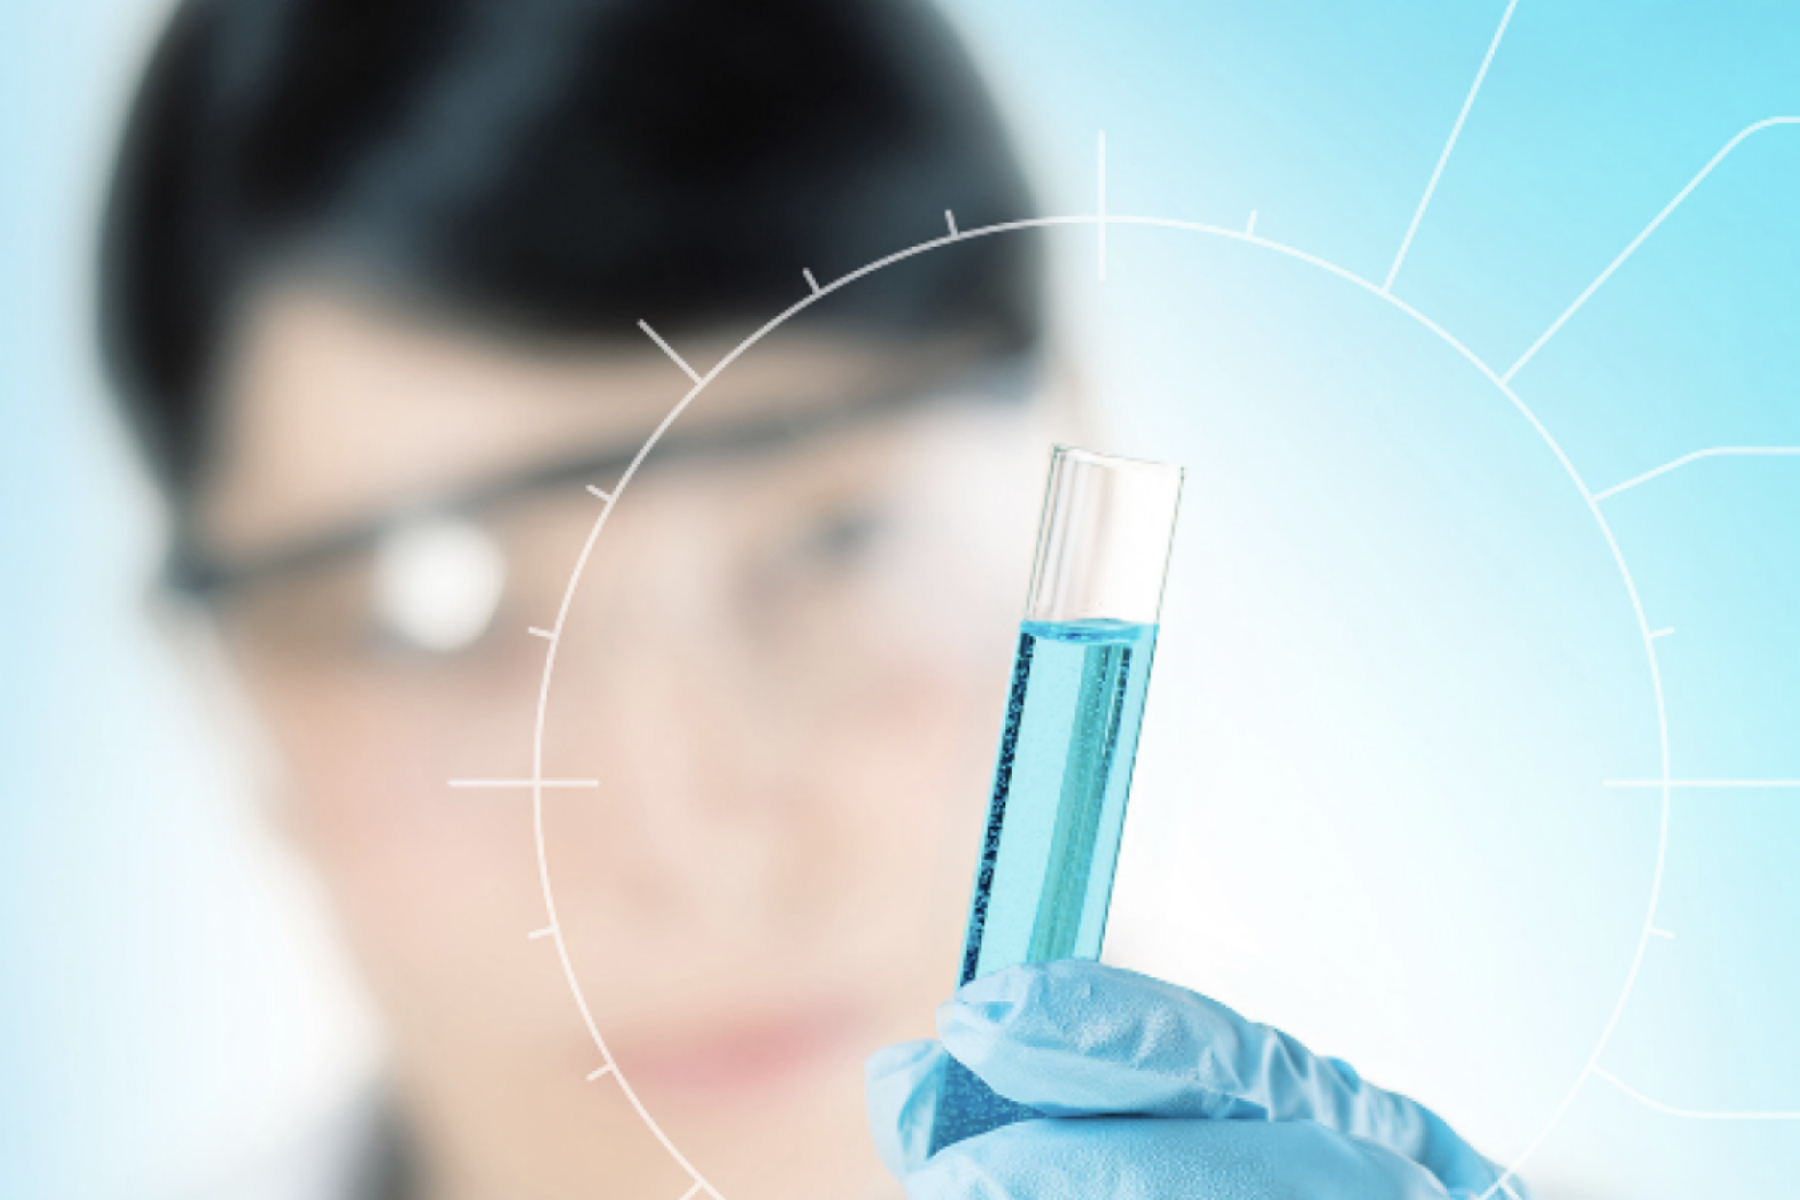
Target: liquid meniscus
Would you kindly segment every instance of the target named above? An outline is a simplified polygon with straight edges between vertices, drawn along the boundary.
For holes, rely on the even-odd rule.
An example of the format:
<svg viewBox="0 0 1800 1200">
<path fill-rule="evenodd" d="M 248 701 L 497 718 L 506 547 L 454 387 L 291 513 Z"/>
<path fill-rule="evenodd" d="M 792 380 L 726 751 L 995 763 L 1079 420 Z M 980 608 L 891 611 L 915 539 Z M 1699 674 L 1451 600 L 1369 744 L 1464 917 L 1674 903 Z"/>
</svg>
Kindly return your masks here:
<svg viewBox="0 0 1800 1200">
<path fill-rule="evenodd" d="M 983 846 L 971 906 L 960 981 L 964 983 L 1012 965 L 1074 957 L 1096 959 L 1100 954 L 1156 636 L 1156 625 L 1094 620 L 1062 623 L 1026 621 L 1021 627 Z M 973 1075 L 952 1060 L 940 1093 L 931 1150 L 1037 1113 L 993 1094 Z"/>
</svg>

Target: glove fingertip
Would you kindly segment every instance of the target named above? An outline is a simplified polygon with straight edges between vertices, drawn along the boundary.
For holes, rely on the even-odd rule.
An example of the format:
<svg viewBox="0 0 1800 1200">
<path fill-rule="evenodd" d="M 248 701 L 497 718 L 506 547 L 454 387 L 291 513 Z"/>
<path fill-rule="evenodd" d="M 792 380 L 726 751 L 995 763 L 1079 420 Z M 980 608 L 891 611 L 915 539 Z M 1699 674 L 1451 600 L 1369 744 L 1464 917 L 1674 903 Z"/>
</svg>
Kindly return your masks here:
<svg viewBox="0 0 1800 1200">
<path fill-rule="evenodd" d="M 1256 1087 L 1261 1077 L 1245 1076 L 1242 1068 L 1262 1065 L 1261 1048 L 1271 1035 L 1216 1002 L 1157 979 L 1091 961 L 1063 960 L 1010 968 L 967 984 L 938 1011 L 938 1032 L 947 1051 L 1002 1096 L 1051 1116 L 1142 1114 L 1159 1116 L 1261 1118 L 1269 1109 Z"/>
</svg>

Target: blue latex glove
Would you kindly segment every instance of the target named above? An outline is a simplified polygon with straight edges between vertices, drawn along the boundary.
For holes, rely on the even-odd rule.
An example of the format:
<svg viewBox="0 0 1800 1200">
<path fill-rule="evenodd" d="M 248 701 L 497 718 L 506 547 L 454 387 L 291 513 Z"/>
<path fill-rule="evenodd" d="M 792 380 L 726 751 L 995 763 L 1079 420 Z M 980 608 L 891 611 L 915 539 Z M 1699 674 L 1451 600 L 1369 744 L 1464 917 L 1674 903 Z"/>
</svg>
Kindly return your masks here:
<svg viewBox="0 0 1800 1200">
<path fill-rule="evenodd" d="M 870 1116 L 877 1147 L 913 1200 L 1412 1200 L 1482 1197 L 1502 1175 L 1428 1109 L 1364 1083 L 1347 1064 L 1316 1056 L 1283 1033 L 1246 1021 L 1220 1004 L 1153 978 L 1080 960 L 1013 967 L 967 984 L 937 1012 L 941 1040 L 891 1045 L 870 1058 L 867 1069 Z M 956 1143 L 926 1157 L 945 1052 L 964 1063 L 999 1094 L 1047 1114 Z M 1494 1198 L 1527 1197 L 1523 1186 L 1510 1178 Z"/>
</svg>

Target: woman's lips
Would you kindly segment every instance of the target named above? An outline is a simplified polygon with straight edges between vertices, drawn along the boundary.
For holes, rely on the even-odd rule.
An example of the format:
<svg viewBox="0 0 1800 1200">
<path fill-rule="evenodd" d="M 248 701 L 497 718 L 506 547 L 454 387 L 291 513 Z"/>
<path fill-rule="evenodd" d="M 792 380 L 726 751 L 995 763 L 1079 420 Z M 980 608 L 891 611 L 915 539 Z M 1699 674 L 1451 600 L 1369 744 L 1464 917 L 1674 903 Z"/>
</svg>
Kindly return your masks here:
<svg viewBox="0 0 1800 1200">
<path fill-rule="evenodd" d="M 815 1067 L 845 1049 L 856 1021 L 848 1007 L 756 1019 L 733 1018 L 707 1025 L 696 1025 L 685 1036 L 666 1033 L 626 1041 L 614 1048 L 619 1069 L 632 1084 L 651 1090 L 720 1097 L 747 1090 L 774 1087 Z"/>
</svg>

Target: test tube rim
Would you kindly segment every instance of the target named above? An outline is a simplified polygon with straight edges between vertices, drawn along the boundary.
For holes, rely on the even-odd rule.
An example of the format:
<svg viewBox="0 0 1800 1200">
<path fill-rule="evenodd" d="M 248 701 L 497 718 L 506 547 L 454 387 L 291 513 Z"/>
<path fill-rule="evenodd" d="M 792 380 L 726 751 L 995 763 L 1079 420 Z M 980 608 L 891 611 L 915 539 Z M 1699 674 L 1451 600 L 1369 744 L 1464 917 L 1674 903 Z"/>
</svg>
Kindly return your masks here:
<svg viewBox="0 0 1800 1200">
<path fill-rule="evenodd" d="M 1105 465 L 1119 464 L 1135 468 L 1147 468 L 1160 471 L 1172 471 L 1185 483 L 1185 468 L 1178 464 L 1093 450 L 1073 443 L 1056 442 L 1051 445 L 1052 463 L 1061 458 L 1081 458 Z"/>
</svg>

